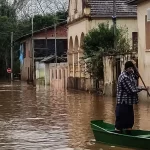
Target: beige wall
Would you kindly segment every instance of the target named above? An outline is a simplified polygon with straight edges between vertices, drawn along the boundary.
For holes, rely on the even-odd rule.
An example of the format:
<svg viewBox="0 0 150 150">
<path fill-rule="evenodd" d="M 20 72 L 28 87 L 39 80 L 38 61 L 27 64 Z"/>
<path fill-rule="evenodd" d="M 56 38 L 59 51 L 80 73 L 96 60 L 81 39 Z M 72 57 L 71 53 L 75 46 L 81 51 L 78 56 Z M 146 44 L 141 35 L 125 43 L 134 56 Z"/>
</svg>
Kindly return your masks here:
<svg viewBox="0 0 150 150">
<path fill-rule="evenodd" d="M 127 34 L 129 35 L 127 35 L 130 40 L 132 37 L 132 32 L 138 32 L 137 19 L 135 18 L 118 18 L 117 21 L 117 25 L 118 27 L 122 27 L 128 29 L 128 33 Z M 98 26 L 98 24 L 102 23 L 106 23 L 108 22 L 110 26 L 113 24 L 112 20 L 110 19 L 101 19 L 97 20 L 93 20 L 89 22 L 89 30 L 94 28 Z M 131 42 L 132 44 L 132 41 Z"/>
<path fill-rule="evenodd" d="M 109 57 L 104 57 L 103 59 L 105 74 L 104 79 L 106 82 L 104 83 L 108 84 L 112 84 L 113 78 L 114 78 L 113 75 L 113 56 L 112 58 L 108 56 Z M 110 69 L 107 69 L 108 68 Z"/>
<path fill-rule="evenodd" d="M 87 33 L 88 29 L 88 20 L 86 19 L 84 19 L 78 22 L 68 26 L 68 49 L 69 47 L 68 52 L 69 52 L 68 55 L 69 72 L 69 76 L 76 77 L 81 77 L 85 75 L 82 73 L 80 73 L 81 67 L 79 61 L 80 63 L 80 57 L 84 56 L 83 55 L 82 49 L 81 48 L 81 44 L 83 40 L 84 35 Z M 70 42 L 71 41 L 73 42 Z M 83 69 L 83 66 L 82 67 Z"/>
<path fill-rule="evenodd" d="M 82 8 L 82 0 L 77 0 L 70 0 L 69 14 L 68 20 L 70 20 L 70 21 L 78 18 L 82 16 L 83 15 L 82 11 L 83 13 Z M 76 12 L 75 10 L 76 6 L 78 7 L 77 8 Z M 76 1 L 77 1 L 77 6 L 76 3 Z"/>
<path fill-rule="evenodd" d="M 74 43 L 76 35 L 80 40 L 80 38 L 82 33 L 86 34 L 90 30 L 94 28 L 98 27 L 98 24 L 106 22 L 109 22 L 110 25 L 112 25 L 112 21 L 109 19 L 105 19 L 93 20 L 89 21 L 86 19 L 84 19 L 80 21 L 68 26 L 68 40 L 72 35 L 73 41 Z M 117 22 L 117 26 L 122 27 L 124 27 L 128 29 L 128 36 L 131 40 L 132 36 L 132 32 L 138 32 L 137 19 L 133 18 L 133 19 L 128 18 L 130 19 L 118 19 Z M 69 44 L 69 42 L 67 43 Z M 67 46 L 69 47 L 69 45 Z"/>
<path fill-rule="evenodd" d="M 51 63 L 53 64 L 49 64 L 49 83 L 51 87 L 54 87 L 58 89 L 62 89 L 67 88 L 67 82 L 68 74 L 68 70 L 67 63 L 59 63 L 58 62 L 57 67 L 56 69 L 56 64 L 54 63 L 55 64 Z M 46 81 L 45 79 L 45 84 L 47 84 Z"/>
<path fill-rule="evenodd" d="M 88 75 L 84 75 L 86 74 L 80 72 L 81 68 L 80 64 L 79 63 L 80 59 L 79 58 L 83 56 L 83 53 L 81 47 L 80 48 L 83 39 L 81 35 L 86 35 L 88 32 L 90 30 L 99 26 L 97 25 L 101 23 L 108 22 L 109 20 L 110 25 L 112 25 L 112 21 L 109 19 L 105 19 L 93 20 L 89 21 L 88 19 L 82 19 L 81 21 L 77 21 L 77 22 L 72 24 L 68 26 L 68 49 L 69 47 L 68 52 L 69 52 L 68 54 L 69 72 L 70 70 L 69 76 L 74 77 L 88 77 Z M 137 19 L 133 18 L 133 19 L 128 18 L 130 19 L 118 19 L 117 21 L 117 25 L 121 27 L 124 27 L 128 29 L 128 31 L 127 35 L 129 39 L 132 39 L 132 32 L 136 32 L 138 31 L 137 24 Z M 106 82 L 110 82 L 110 80 L 112 81 L 110 76 L 108 76 L 108 80 L 106 80 Z M 110 67 L 108 66 L 106 66 L 106 69 L 110 70 Z M 70 46 L 70 41 L 72 41 L 72 46 Z M 84 66 L 82 63 L 82 68 L 84 68 Z M 130 41 L 132 45 L 132 40 L 130 40 Z M 78 40 L 78 42 L 75 41 Z M 76 44 L 77 43 L 79 44 Z M 107 70 L 106 71 L 107 73 Z"/>
<path fill-rule="evenodd" d="M 150 2 L 148 1 L 149 2 L 140 3 L 142 4 L 138 5 L 138 28 L 139 36 L 138 38 L 139 42 L 138 49 L 139 47 L 138 52 L 139 66 L 139 70 L 144 81 L 147 85 L 148 86 L 150 86 L 150 51 L 146 50 L 146 46 L 145 33 L 145 15 L 147 15 L 147 9 L 150 8 Z M 142 85 L 141 81 L 140 80 L 140 85 Z"/>
<path fill-rule="evenodd" d="M 88 32 L 90 30 L 94 28 L 98 27 L 98 24 L 106 22 L 107 23 L 108 21 L 111 26 L 113 23 L 111 18 L 100 18 L 91 20 L 91 19 L 86 18 L 82 18 L 85 14 L 87 17 L 90 13 L 90 8 L 84 8 L 84 12 L 82 9 L 82 1 L 80 0 L 77 1 L 77 11 L 75 11 L 75 0 L 70 0 L 70 4 L 68 22 L 68 78 L 69 84 L 75 84 L 75 85 L 72 86 L 70 85 L 69 88 L 75 87 L 76 83 L 76 79 L 80 79 L 81 85 L 85 84 L 81 81 L 87 80 L 91 80 L 88 78 L 91 77 L 87 74 L 86 69 L 86 64 L 79 58 L 83 56 L 83 51 L 81 47 L 84 37 Z M 115 90 L 113 92 L 114 87 L 116 89 L 114 82 L 113 82 L 116 78 L 115 67 L 113 67 L 113 60 L 105 56 L 104 61 L 104 93 L 107 95 L 114 95 Z M 127 35 L 130 40 L 130 43 L 132 46 L 132 32 L 138 32 L 137 18 L 118 18 L 117 21 L 117 26 L 123 27 L 128 29 L 128 31 Z M 121 61 L 121 68 L 123 68 L 124 64 L 123 65 L 125 59 L 127 58 L 123 58 L 123 61 Z M 93 87 L 90 81 L 89 84 L 89 89 Z M 86 83 L 85 83 L 86 86 L 88 84 Z M 84 89 L 86 89 L 85 86 Z"/>
<path fill-rule="evenodd" d="M 82 33 L 86 34 L 87 33 L 89 28 L 88 27 L 89 23 L 87 19 L 84 19 L 78 22 L 68 26 L 68 38 L 69 40 L 70 38 L 71 36 L 73 40 L 73 46 L 75 43 L 75 37 L 77 36 L 79 41 L 79 45 L 80 45 L 80 41 L 81 35 Z M 69 44 L 69 41 L 68 39 L 68 43 Z M 68 47 L 70 46 L 68 45 Z"/>
<path fill-rule="evenodd" d="M 86 16 L 88 15 L 90 11 L 88 8 L 83 11 L 82 8 L 82 1 L 80 0 L 78 0 L 77 7 L 77 11 L 73 11 L 75 10 L 75 0 L 71 0 L 70 3 L 69 13 L 68 22 L 68 76 L 73 78 L 76 77 L 80 78 L 84 77 L 85 78 L 89 78 L 89 76 L 86 72 L 85 74 L 86 68 L 86 66 L 84 62 L 82 60 L 82 64 L 79 62 L 81 62 L 80 57 L 84 56 L 83 55 L 83 51 L 81 47 L 81 44 L 83 40 L 83 38 L 88 32 L 90 30 L 94 28 L 98 27 L 98 24 L 106 22 L 106 23 L 109 22 L 109 25 L 112 25 L 113 23 L 111 18 L 107 19 L 108 18 L 102 18 L 90 20 L 87 18 L 85 18 L 81 19 L 82 16 L 86 14 Z M 138 32 L 137 19 L 135 18 L 118 18 L 117 21 L 117 26 L 126 28 L 127 29 L 128 29 L 127 37 L 129 38 L 131 43 L 129 44 L 132 44 L 132 32 Z M 113 74 L 112 62 L 106 57 L 104 61 L 104 67 L 105 79 L 104 84 L 110 85 L 112 87 L 113 81 L 114 80 L 113 76 L 112 72 Z M 112 88 L 110 88 L 110 92 L 111 90 Z"/>
</svg>

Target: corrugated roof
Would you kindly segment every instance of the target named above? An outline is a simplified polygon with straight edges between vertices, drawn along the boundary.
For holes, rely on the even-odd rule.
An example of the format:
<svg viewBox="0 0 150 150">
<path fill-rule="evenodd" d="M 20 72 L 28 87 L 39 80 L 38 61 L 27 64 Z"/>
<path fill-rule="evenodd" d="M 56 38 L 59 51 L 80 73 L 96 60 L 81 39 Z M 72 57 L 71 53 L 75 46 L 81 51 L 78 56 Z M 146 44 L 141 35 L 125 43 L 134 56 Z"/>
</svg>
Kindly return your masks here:
<svg viewBox="0 0 150 150">
<path fill-rule="evenodd" d="M 91 17 L 112 17 L 113 15 L 113 0 L 88 0 L 88 4 L 91 8 Z M 119 17 L 136 17 L 137 15 L 137 6 L 135 5 L 129 5 L 127 4 L 127 0 L 116 0 L 116 16 Z"/>
<path fill-rule="evenodd" d="M 147 1 L 149 0 L 128 0 L 127 3 L 132 5 L 136 5 L 143 2 Z"/>
<path fill-rule="evenodd" d="M 42 62 L 46 62 L 44 63 L 48 62 L 53 61 L 51 60 L 55 59 L 55 55 L 51 55 L 47 57 L 46 57 L 42 60 L 40 61 Z M 58 57 L 57 55 L 57 59 L 60 61 L 65 61 L 67 59 L 64 57 Z"/>
</svg>

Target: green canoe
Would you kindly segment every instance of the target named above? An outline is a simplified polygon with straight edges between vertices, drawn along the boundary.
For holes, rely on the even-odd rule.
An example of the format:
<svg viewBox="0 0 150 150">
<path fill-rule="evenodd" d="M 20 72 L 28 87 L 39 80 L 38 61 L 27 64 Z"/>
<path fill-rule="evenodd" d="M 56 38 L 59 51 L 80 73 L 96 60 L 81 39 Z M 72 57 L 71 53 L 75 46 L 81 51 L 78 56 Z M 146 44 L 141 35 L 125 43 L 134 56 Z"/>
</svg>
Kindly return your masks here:
<svg viewBox="0 0 150 150">
<path fill-rule="evenodd" d="M 115 126 L 111 124 L 103 122 L 103 120 L 94 120 L 96 121 L 91 121 L 91 127 L 93 131 L 94 136 L 97 142 L 99 142 L 107 144 L 113 146 L 117 146 L 133 148 L 141 150 L 150 150 L 150 131 L 138 130 L 132 130 L 132 135 L 129 135 L 125 134 L 125 131 L 123 134 L 119 134 L 114 132 Z"/>
</svg>

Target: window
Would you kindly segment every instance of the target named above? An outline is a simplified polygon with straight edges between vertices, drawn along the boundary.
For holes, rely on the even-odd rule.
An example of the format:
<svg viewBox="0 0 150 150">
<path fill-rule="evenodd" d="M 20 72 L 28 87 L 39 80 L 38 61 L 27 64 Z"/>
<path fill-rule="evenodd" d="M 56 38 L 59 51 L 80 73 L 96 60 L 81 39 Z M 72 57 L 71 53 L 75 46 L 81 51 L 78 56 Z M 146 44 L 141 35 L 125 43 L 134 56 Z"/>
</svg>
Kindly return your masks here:
<svg viewBox="0 0 150 150">
<path fill-rule="evenodd" d="M 138 32 L 132 32 L 132 47 L 135 52 L 138 48 Z"/>
<path fill-rule="evenodd" d="M 145 17 L 145 34 L 146 44 L 146 48 L 147 50 L 150 49 L 150 22 L 147 21 L 147 14 Z"/>
</svg>

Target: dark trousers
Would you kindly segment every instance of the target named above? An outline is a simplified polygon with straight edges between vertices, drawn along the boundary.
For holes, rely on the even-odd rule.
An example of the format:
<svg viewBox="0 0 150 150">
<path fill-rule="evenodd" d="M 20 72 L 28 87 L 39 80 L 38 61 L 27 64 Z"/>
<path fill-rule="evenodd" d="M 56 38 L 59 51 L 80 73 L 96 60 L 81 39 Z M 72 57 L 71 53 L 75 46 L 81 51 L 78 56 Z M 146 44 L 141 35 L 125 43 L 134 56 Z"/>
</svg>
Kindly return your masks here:
<svg viewBox="0 0 150 150">
<path fill-rule="evenodd" d="M 116 117 L 115 128 L 119 130 L 130 128 L 132 128 L 134 124 L 134 114 L 133 105 L 119 104 L 116 106 L 116 110 L 115 114 L 116 112 Z"/>
</svg>

